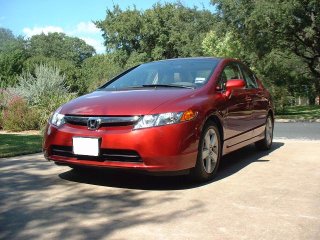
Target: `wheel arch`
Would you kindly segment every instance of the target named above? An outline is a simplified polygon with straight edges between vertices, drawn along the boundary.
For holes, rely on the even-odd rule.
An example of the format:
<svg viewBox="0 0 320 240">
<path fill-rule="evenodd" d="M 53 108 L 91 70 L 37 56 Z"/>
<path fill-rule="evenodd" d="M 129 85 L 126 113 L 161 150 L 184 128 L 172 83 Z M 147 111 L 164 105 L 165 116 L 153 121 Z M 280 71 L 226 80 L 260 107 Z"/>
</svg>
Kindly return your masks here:
<svg viewBox="0 0 320 240">
<path fill-rule="evenodd" d="M 219 132 L 222 145 L 224 141 L 224 130 L 222 121 L 222 117 L 216 112 L 213 113 L 207 116 L 204 121 L 202 125 L 201 132 L 203 129 L 203 128 L 208 121 L 213 121 L 217 125 Z"/>
</svg>

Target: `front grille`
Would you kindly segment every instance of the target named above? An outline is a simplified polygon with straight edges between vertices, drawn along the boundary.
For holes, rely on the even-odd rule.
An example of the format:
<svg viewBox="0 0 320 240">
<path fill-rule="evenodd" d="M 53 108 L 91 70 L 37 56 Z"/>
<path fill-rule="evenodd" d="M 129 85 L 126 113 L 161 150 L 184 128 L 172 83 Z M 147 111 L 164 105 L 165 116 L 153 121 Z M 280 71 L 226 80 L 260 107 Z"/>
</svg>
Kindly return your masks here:
<svg viewBox="0 0 320 240">
<path fill-rule="evenodd" d="M 140 117 L 138 116 L 95 116 L 93 117 L 98 118 L 101 120 L 101 124 L 98 126 L 124 126 L 133 125 L 138 121 Z M 91 116 L 82 116 L 70 115 L 66 115 L 64 118 L 65 122 L 71 124 L 76 125 L 87 126 L 88 121 Z"/>
<path fill-rule="evenodd" d="M 51 148 L 51 153 L 52 155 L 75 158 L 79 160 L 90 160 L 102 162 L 109 161 L 130 162 L 142 162 L 142 160 L 140 156 L 136 151 L 130 150 L 107 149 L 100 149 L 100 154 L 98 157 L 92 156 L 87 156 L 77 155 L 73 154 L 73 147 L 71 146 L 61 146 L 53 145 Z"/>
</svg>

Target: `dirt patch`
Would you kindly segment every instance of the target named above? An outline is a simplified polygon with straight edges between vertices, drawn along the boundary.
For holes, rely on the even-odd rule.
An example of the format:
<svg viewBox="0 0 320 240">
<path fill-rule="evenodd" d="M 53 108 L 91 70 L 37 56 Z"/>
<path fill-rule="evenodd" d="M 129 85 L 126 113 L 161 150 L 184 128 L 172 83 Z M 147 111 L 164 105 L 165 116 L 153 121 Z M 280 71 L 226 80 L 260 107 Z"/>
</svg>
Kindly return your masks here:
<svg viewBox="0 0 320 240">
<path fill-rule="evenodd" d="M 2 130 L 0 130 L 0 134 L 10 134 L 25 135 L 41 135 L 41 131 L 37 130 L 30 130 L 26 131 L 14 132 Z"/>
</svg>

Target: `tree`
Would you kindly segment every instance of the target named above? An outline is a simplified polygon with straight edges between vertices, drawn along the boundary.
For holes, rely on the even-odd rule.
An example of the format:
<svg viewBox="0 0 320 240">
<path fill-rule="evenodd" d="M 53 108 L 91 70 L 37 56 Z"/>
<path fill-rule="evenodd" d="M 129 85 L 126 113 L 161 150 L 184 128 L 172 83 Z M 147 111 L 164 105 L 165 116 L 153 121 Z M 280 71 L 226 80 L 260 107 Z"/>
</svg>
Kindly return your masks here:
<svg viewBox="0 0 320 240">
<path fill-rule="evenodd" d="M 25 46 L 25 41 L 20 37 L 16 38 L 9 29 L 0 28 L 0 87 L 5 87 L 14 85 L 17 79 L 17 77 L 22 71 L 22 65 L 25 60 L 28 56 Z"/>
<path fill-rule="evenodd" d="M 317 95 L 320 95 L 320 2 L 317 0 L 290 0 L 286 1 L 278 0 L 273 1 L 265 0 L 256 1 L 244 0 L 235 1 L 231 0 L 214 0 L 210 1 L 216 6 L 218 16 L 224 24 L 225 28 L 234 32 L 244 45 L 245 50 L 251 53 L 251 59 L 256 58 L 260 60 L 275 50 L 288 53 L 288 57 L 296 55 L 308 70 L 305 74 L 314 85 Z"/>
<path fill-rule="evenodd" d="M 140 42 L 142 35 L 142 16 L 140 11 L 135 8 L 131 9 L 127 9 L 126 11 L 122 11 L 118 5 L 113 6 L 113 10 L 107 9 L 107 14 L 105 20 L 96 22 L 97 27 L 101 28 L 103 32 L 103 36 L 105 40 L 105 44 L 107 49 L 107 52 L 111 52 L 118 49 L 121 49 L 125 51 L 129 54 L 133 51 L 140 48 Z"/>
<path fill-rule="evenodd" d="M 62 59 L 74 62 L 76 65 L 80 65 L 85 59 L 94 55 L 95 51 L 93 47 L 87 44 L 82 40 L 76 37 L 72 37 L 68 36 L 63 33 L 50 33 L 46 34 L 42 33 L 43 34 L 32 36 L 29 42 L 29 51 L 31 56 L 43 56 L 58 59 Z"/>
<path fill-rule="evenodd" d="M 85 60 L 82 65 L 81 72 L 81 80 L 86 91 L 91 91 L 96 89 L 101 86 L 122 71 L 122 67 L 120 67 L 116 54 L 112 53 L 108 53 L 106 54 L 96 55 Z"/>
<path fill-rule="evenodd" d="M 81 39 L 74 37 L 70 37 L 62 33 L 49 33 L 48 35 L 44 34 L 36 35 L 32 37 L 28 41 L 28 49 L 30 56 L 23 64 L 24 70 L 29 71 L 33 75 L 35 75 L 35 69 L 38 65 L 45 64 L 49 67 L 57 67 L 60 69 L 61 73 L 65 75 L 65 84 L 69 87 L 70 91 L 82 94 L 87 91 L 80 77 L 80 70 L 82 62 L 86 59 L 92 56 L 95 52 L 94 48 L 88 45 Z"/>
<path fill-rule="evenodd" d="M 126 60 L 133 54 L 135 59 L 139 61 L 144 60 L 154 60 L 178 57 L 199 56 L 203 54 L 201 47 L 201 43 L 206 34 L 211 28 L 214 22 L 214 16 L 211 12 L 204 10 L 199 10 L 196 8 L 189 8 L 184 6 L 180 3 L 167 3 L 163 4 L 157 3 L 152 8 L 145 11 L 140 11 L 135 8 L 123 11 L 116 5 L 112 10 L 108 9 L 105 20 L 95 22 L 98 28 L 102 29 L 106 47 L 109 52 L 122 51 L 121 55 L 126 54 Z M 132 65 L 132 56 L 130 65 Z"/>
<path fill-rule="evenodd" d="M 158 3 L 151 9 L 145 10 L 144 17 L 145 21 L 143 31 L 143 36 L 142 41 L 143 51 L 150 55 L 152 59 L 158 59 L 180 57 L 199 56 L 203 55 L 201 47 L 201 43 L 206 34 L 212 27 L 214 23 L 214 16 L 211 12 L 204 10 L 199 10 L 196 8 L 189 8 L 184 6 L 180 3 L 162 5 Z"/>
<path fill-rule="evenodd" d="M 232 33 L 233 32 L 226 32 L 221 36 L 217 36 L 219 35 L 213 30 L 208 33 L 207 34 L 202 43 L 202 47 L 205 54 L 206 55 L 220 57 L 239 58 L 239 59 L 243 57 L 245 55 L 242 51 L 243 46 L 242 45 L 239 40 L 236 39 Z"/>
<path fill-rule="evenodd" d="M 0 28 L 0 52 L 5 51 L 8 45 L 9 45 L 16 40 L 16 39 L 11 30 L 4 28 Z"/>
</svg>

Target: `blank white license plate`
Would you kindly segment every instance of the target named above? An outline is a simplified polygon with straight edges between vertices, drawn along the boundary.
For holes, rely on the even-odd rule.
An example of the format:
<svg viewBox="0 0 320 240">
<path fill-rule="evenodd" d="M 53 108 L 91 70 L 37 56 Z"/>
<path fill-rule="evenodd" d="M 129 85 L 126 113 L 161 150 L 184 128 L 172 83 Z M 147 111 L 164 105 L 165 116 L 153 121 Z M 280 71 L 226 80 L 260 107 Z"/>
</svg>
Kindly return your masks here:
<svg viewBox="0 0 320 240">
<path fill-rule="evenodd" d="M 96 156 L 99 156 L 99 139 L 97 138 L 91 138 L 77 137 L 73 137 L 73 153 L 76 155 Z"/>
</svg>

